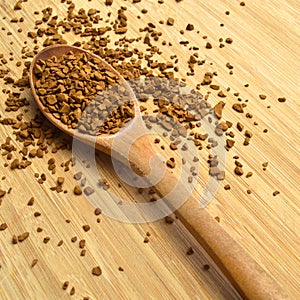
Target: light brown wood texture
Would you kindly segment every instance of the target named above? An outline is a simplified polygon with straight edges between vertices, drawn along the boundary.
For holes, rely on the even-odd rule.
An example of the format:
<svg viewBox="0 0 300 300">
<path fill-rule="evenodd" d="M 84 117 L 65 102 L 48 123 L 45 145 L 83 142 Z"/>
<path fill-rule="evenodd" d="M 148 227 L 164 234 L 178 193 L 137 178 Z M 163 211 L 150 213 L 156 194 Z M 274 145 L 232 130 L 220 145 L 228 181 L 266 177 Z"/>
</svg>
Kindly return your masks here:
<svg viewBox="0 0 300 300">
<path fill-rule="evenodd" d="M 292 300 L 299 296 L 299 182 L 298 151 L 299 129 L 297 125 L 299 117 L 299 71 L 297 65 L 300 41 L 297 14 L 300 8 L 297 1 L 270 1 L 263 6 L 256 0 L 241 7 L 238 2 L 230 3 L 215 0 L 213 6 L 203 1 L 183 1 L 178 4 L 170 1 L 161 5 L 147 0 L 135 5 L 126 2 L 130 30 L 128 35 L 138 36 L 138 27 L 173 16 L 176 24 L 172 27 L 163 26 L 159 27 L 167 41 L 172 41 L 173 47 L 163 47 L 163 57 L 167 59 L 174 52 L 181 60 L 179 75 L 186 77 L 188 54 L 187 48 L 178 44 L 179 40 L 189 40 L 191 45 L 200 47 L 199 53 L 207 60 L 206 64 L 198 68 L 195 77 L 188 77 L 188 84 L 192 86 L 200 82 L 205 71 L 218 71 L 218 76 L 213 80 L 225 90 L 228 86 L 224 119 L 234 122 L 240 121 L 255 134 L 250 147 L 242 147 L 243 135 L 237 135 L 237 146 L 228 153 L 226 180 L 221 185 L 215 199 L 206 209 L 212 217 L 219 216 L 221 226 L 284 287 Z M 101 216 L 101 224 L 97 223 L 90 203 L 83 197 L 76 197 L 71 193 L 75 182 L 70 173 L 65 174 L 67 194 L 57 194 L 49 189 L 59 175 L 64 173 L 62 168 L 52 177 L 46 169 L 49 157 L 36 160 L 26 171 L 17 170 L 12 172 L 1 166 L 1 174 L 8 177 L 1 184 L 2 189 L 14 188 L 10 194 L 6 195 L 0 208 L 0 223 L 6 222 L 10 228 L 0 233 L 0 297 L 4 299 L 29 298 L 49 299 L 68 298 L 72 285 L 77 289 L 74 298 L 82 299 L 86 295 L 93 299 L 104 298 L 171 298 L 234 299 L 239 297 L 221 272 L 178 220 L 170 226 L 163 221 L 140 225 L 126 224 Z M 14 67 L 27 32 L 33 28 L 33 11 L 46 8 L 42 3 L 23 3 L 23 11 L 13 12 L 13 2 L 7 1 L 1 4 L 1 16 L 7 15 L 7 19 L 1 21 L 6 30 L 0 31 L 2 44 L 1 52 L 8 56 L 11 50 L 15 53 L 15 61 L 8 64 L 13 76 L 20 77 L 21 68 Z M 135 189 L 117 187 L 118 180 L 106 156 L 98 154 L 98 163 L 111 185 L 111 190 L 127 200 L 136 199 L 140 196 Z M 251 119 L 235 114 L 229 107 L 236 101 L 233 92 L 240 92 L 242 99 L 249 99 L 247 110 L 255 115 Z M 234 167 L 233 155 L 239 155 L 246 171 L 253 171 L 254 177 L 247 179 L 231 174 Z M 97 1 L 78 3 L 77 7 L 97 7 L 103 12 L 119 9 L 117 0 L 110 9 Z M 31 238 L 18 245 L 11 245 L 11 236 L 29 230 Z M 72 236 L 87 240 L 87 255 L 81 258 L 78 243 L 71 243 Z M 39 185 L 33 176 L 34 172 L 46 172 L 48 179 L 43 185 Z M 219 50 L 219 37 L 233 37 L 233 44 Z M 63 151 L 55 155 L 58 164 L 70 158 L 70 151 Z M 46 6 L 51 5 L 61 16 L 66 6 L 49 1 Z M 102 277 L 91 276 L 91 269 L 99 264 L 103 271 Z M 187 23 L 195 24 L 195 30 L 181 35 L 178 30 L 186 28 Z M 13 132 L 10 128 L 1 125 L 2 141 Z M 17 24 L 8 22 L 14 16 L 25 16 L 25 22 Z M 27 207 L 26 203 L 32 195 L 37 199 L 34 207 Z M 225 65 L 229 61 L 234 67 L 234 75 L 229 75 Z M 206 40 L 201 38 L 206 34 L 214 49 L 205 49 Z M 8 115 L 4 110 L 5 95 L 1 95 L 2 117 Z M 220 101 L 213 90 L 209 100 L 213 103 Z M 67 291 L 62 291 L 62 283 L 67 280 L 71 282 Z M 81 227 L 85 224 L 91 224 L 91 230 L 85 234 Z M 196 252 L 188 257 L 185 251 L 192 245 Z M 149 244 L 143 242 L 147 231 L 151 233 Z M 27 92 L 31 101 L 29 114 L 35 111 L 33 100 Z M 34 257 L 40 260 L 32 270 L 30 266 Z M 268 169 L 263 172 L 261 163 L 269 161 Z M 40 211 L 43 215 L 37 219 L 33 217 L 34 211 Z M 284 96 L 288 100 L 284 103 L 278 103 L 277 98 Z M 222 188 L 227 182 L 232 186 L 229 192 Z M 259 100 L 258 94 L 267 94 L 267 100 Z M 199 186 L 207 179 L 205 174 L 201 174 Z M 42 243 L 45 236 L 51 237 L 49 244 Z M 143 7 L 149 10 L 145 16 L 139 12 Z M 45 229 L 42 233 L 35 232 L 38 225 Z M 55 245 L 62 239 L 66 242 L 59 248 Z M 204 263 L 212 266 L 208 271 L 203 269 Z M 22 34 L 15 33 L 20 26 L 24 29 Z M 275 197 L 271 195 L 276 189 L 281 193 Z M 124 272 L 117 271 L 119 266 L 124 267 Z M 72 42 L 76 37 L 69 36 L 68 41 Z M 246 192 L 247 188 L 253 191 L 249 196 Z M 262 132 L 265 127 L 270 131 L 266 134 Z M 12 36 L 7 36 L 7 31 L 13 32 Z M 209 89 L 202 86 L 202 93 Z M 102 194 L 110 201 L 109 194 Z M 135 15 L 143 15 L 139 21 Z M 70 219 L 71 223 L 67 224 L 64 219 Z M 252 126 L 254 121 L 258 122 L 258 126 Z M 228 9 L 230 15 L 224 15 Z"/>
</svg>

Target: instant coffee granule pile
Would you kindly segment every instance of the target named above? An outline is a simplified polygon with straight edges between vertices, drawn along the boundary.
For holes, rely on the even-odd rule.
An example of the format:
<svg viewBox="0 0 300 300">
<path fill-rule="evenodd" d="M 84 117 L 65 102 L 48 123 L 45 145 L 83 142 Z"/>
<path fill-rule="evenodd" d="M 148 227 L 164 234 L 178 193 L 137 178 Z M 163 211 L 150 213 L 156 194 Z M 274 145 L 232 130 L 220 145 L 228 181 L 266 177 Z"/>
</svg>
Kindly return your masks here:
<svg viewBox="0 0 300 300">
<path fill-rule="evenodd" d="M 169 147 L 175 153 L 179 147 L 187 150 L 187 144 L 178 142 L 179 138 L 192 139 L 199 151 L 208 151 L 217 146 L 214 140 L 201 130 L 201 119 L 205 116 L 212 114 L 218 119 L 215 129 L 215 134 L 226 138 L 226 150 L 230 152 L 233 147 L 251 147 L 253 136 L 251 128 L 247 128 L 240 117 L 242 115 L 249 119 L 254 119 L 253 126 L 258 126 L 254 115 L 248 110 L 247 99 L 243 99 L 238 92 L 231 93 L 230 88 L 222 87 L 214 81 L 219 74 L 202 55 L 203 51 L 213 51 L 218 42 L 220 50 L 235 43 L 231 37 L 225 36 L 216 41 L 208 40 L 208 36 L 202 35 L 203 46 L 193 45 L 185 37 L 186 30 L 191 34 L 200 34 L 196 24 L 188 24 L 178 31 L 179 41 L 169 41 L 159 28 L 164 25 L 170 30 L 176 27 L 176 18 L 171 16 L 165 20 L 156 20 L 139 29 L 139 36 L 128 35 L 128 22 L 136 22 L 127 18 L 127 7 L 142 2 L 125 3 L 117 9 L 117 14 L 104 14 L 101 8 L 77 9 L 72 1 L 61 0 L 62 9 L 57 16 L 51 7 L 46 7 L 41 11 L 32 12 L 36 20 L 28 34 L 21 52 L 22 61 L 14 62 L 14 53 L 7 57 L 0 53 L 0 79 L 6 84 L 6 88 L 2 90 L 6 114 L 1 116 L 0 123 L 10 131 L 12 136 L 1 142 L 1 153 L 7 173 L 16 172 L 46 158 L 48 174 L 35 172 L 29 180 L 37 180 L 42 186 L 51 177 L 57 183 L 49 189 L 53 191 L 69 193 L 64 187 L 65 177 L 55 177 L 56 171 L 60 168 L 66 172 L 66 178 L 73 175 L 70 171 L 76 162 L 71 156 L 71 141 L 50 124 L 39 111 L 33 118 L 28 116 L 35 108 L 30 100 L 28 75 L 31 59 L 44 47 L 55 44 L 64 44 L 76 37 L 77 41 L 73 45 L 90 51 L 104 59 L 126 79 L 148 78 L 150 83 L 135 91 L 148 128 L 158 123 L 165 131 L 170 140 Z M 101 62 L 81 54 L 68 53 L 67 57 L 57 58 L 39 62 L 34 72 L 39 78 L 36 84 L 38 94 L 46 109 L 63 123 L 72 128 L 78 127 L 82 132 L 102 134 L 110 134 L 116 132 L 134 117 L 132 103 L 126 101 L 126 92 L 124 96 L 124 107 L 113 106 L 113 111 L 105 114 L 107 104 L 101 96 L 91 110 L 98 109 L 98 115 L 104 116 L 106 121 L 101 128 L 86 128 L 84 124 L 89 124 L 89 112 L 82 118 L 87 122 L 77 123 L 87 105 L 97 98 L 98 92 L 103 95 L 120 80 L 109 71 L 101 68 Z M 197 85 L 186 96 L 174 91 L 168 99 L 160 98 L 161 84 L 156 78 L 170 80 L 183 88 L 191 75 L 196 77 L 197 67 L 207 70 Z M 185 63 L 186 70 L 184 78 L 177 78 L 182 64 L 175 53 L 167 60 L 162 58 L 163 48 L 175 46 L 185 48 L 187 55 Z M 230 158 L 234 165 L 231 172 L 248 180 L 254 173 L 248 167 L 243 165 L 238 154 Z M 30 232 L 36 231 L 42 235 L 44 228 L 33 225 L 24 232 L 16 232 L 11 239 L 14 248 L 30 239 Z M 218 170 L 218 157 L 207 154 L 207 172 L 218 180 L 225 180 L 225 172 Z M 83 193 L 88 196 L 94 192 L 92 187 L 86 186 L 85 179 L 81 174 L 74 174 L 75 181 L 72 197 Z M 14 7 L 16 15 L 10 20 L 11 26 L 20 26 L 18 32 L 22 32 L 23 17 L 19 17 L 27 1 L 17 1 Z M 1 178 L 3 182 L 0 192 L 0 208 L 7 195 L 14 192 L 12 187 L 5 187 L 5 178 Z M 85 256 L 89 251 L 88 241 L 80 238 L 78 255 Z M 68 151 L 70 158 L 64 162 L 58 162 L 55 157 L 56 153 L 64 150 Z M 59 288 L 69 289 L 70 296 L 76 294 L 76 290 L 70 281 L 64 281 Z M 233 110 L 237 115 L 239 122 L 224 119 L 226 110 Z M 96 263 L 90 272 L 92 276 L 100 276 L 104 270 Z M 0 236 L 10 225 L 3 212 L 3 220 L 0 225 Z M 176 168 L 176 154 L 165 162 L 172 169 Z M 24 205 L 35 206 L 36 202 L 32 194 L 25 200 Z M 110 183 L 103 177 L 99 184 L 106 190 L 110 188 Z M 34 270 L 38 267 L 39 261 L 38 256 L 27 267 Z M 213 93 L 223 100 L 212 104 L 209 97 Z M 83 235 L 94 229 L 88 224 L 82 224 Z M 45 235 L 40 243 L 51 244 L 53 238 Z M 204 95 L 199 92 L 202 86 L 209 87 L 211 91 Z M 94 214 L 100 224 L 101 208 L 96 208 Z M 18 78 L 10 72 L 12 63 L 17 67 Z M 116 1 L 106 1 L 105 4 L 115 10 Z M 180 130 L 173 129 L 174 119 L 182 125 Z M 229 61 L 225 67 L 233 74 L 234 67 Z M 155 199 L 153 189 L 148 189 L 150 201 Z M 32 217 L 38 219 L 44 217 L 36 210 Z M 289 100 L 279 94 L 278 102 L 283 103 Z M 169 224 L 174 223 L 174 217 L 168 216 L 165 221 Z M 229 96 L 236 99 L 233 105 L 226 102 Z M 187 180 L 187 185 L 196 175 L 191 169 L 191 175 Z M 232 190 L 229 183 L 224 183 L 224 190 Z M 77 243 L 77 236 L 70 236 L 71 243 Z M 154 138 L 154 144 L 160 145 L 160 138 Z M 57 242 L 58 249 L 63 245 L 64 239 Z M 188 248 L 187 255 L 193 255 L 193 248 Z M 265 101 L 266 95 L 260 94 L 258 99 Z M 143 242 L 147 245 L 150 241 L 148 234 Z M 238 142 L 238 135 L 243 135 L 243 143 Z M 280 191 L 274 191 L 273 196 L 279 195 Z M 154 110 L 150 108 L 149 102 L 155 106 Z M 147 14 L 147 10 L 142 10 L 142 15 Z M 116 90 L 116 94 L 121 95 L 122 91 Z M 123 267 L 119 267 L 119 271 L 126 271 Z M 267 133 L 268 129 L 264 128 L 263 133 Z M 163 0 L 157 4 L 163 6 Z M 220 218 L 216 216 L 216 221 L 220 222 Z M 268 162 L 263 162 L 265 169 Z M 247 5 L 241 1 L 240 6 Z"/>
<path fill-rule="evenodd" d="M 64 124 L 73 129 L 78 126 L 78 129 L 89 134 L 95 133 L 102 134 L 115 134 L 127 122 L 131 120 L 134 116 L 133 104 L 130 101 L 130 96 L 123 85 L 121 85 L 121 78 L 116 74 L 106 68 L 100 60 L 90 55 L 83 53 L 73 53 L 71 52 L 60 57 L 53 57 L 44 61 L 38 61 L 33 71 L 37 79 L 35 83 L 36 92 L 40 100 L 45 107 L 45 111 L 50 113 Z M 97 123 L 101 120 L 104 122 L 97 131 Z M 111 88 L 116 85 L 117 90 Z"/>
</svg>

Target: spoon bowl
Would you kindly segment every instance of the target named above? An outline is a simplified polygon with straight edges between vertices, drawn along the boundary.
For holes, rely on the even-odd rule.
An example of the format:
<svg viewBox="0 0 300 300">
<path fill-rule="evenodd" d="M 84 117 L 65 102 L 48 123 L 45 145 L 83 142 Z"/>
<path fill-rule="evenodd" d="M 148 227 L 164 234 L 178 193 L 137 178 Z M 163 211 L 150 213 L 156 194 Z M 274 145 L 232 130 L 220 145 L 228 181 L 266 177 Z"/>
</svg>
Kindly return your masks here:
<svg viewBox="0 0 300 300">
<path fill-rule="evenodd" d="M 149 163 L 156 153 L 147 135 L 140 136 L 140 139 L 135 139 L 135 133 L 143 127 L 143 123 L 140 112 L 138 103 L 132 90 L 121 75 L 101 58 L 87 51 L 76 47 L 65 45 L 55 45 L 47 48 L 37 54 L 32 63 L 30 69 L 30 84 L 34 98 L 38 106 L 46 117 L 50 121 L 58 128 L 70 136 L 75 137 L 87 144 L 95 146 L 99 150 L 115 157 L 122 162 L 135 166 L 142 174 L 147 175 L 147 179 L 152 183 L 156 183 L 154 188 L 163 196 L 169 194 L 172 187 L 179 185 L 179 194 L 190 195 L 187 200 L 182 206 L 177 208 L 176 214 L 181 221 L 196 239 L 214 260 L 243 298 L 260 300 L 267 299 L 287 299 L 287 295 L 273 278 L 229 235 L 205 209 L 200 209 L 199 205 L 199 201 L 176 176 L 170 169 L 166 168 L 163 178 L 157 183 L 156 171 L 165 166 L 164 162 L 157 160 L 150 167 Z M 37 63 L 41 60 L 45 60 L 54 56 L 59 57 L 71 51 L 74 53 L 85 53 L 101 60 L 104 66 L 119 77 L 130 93 L 130 99 L 134 104 L 134 108 L 135 116 L 132 122 L 113 135 L 105 136 L 99 135 L 95 137 L 87 134 L 80 133 L 64 124 L 50 113 L 46 111 L 44 106 L 36 92 L 35 85 L 37 79 L 34 73 L 34 69 Z M 113 147 L 113 143 L 117 136 L 118 140 L 117 145 Z M 168 199 L 168 205 L 172 207 L 172 199 Z"/>
</svg>

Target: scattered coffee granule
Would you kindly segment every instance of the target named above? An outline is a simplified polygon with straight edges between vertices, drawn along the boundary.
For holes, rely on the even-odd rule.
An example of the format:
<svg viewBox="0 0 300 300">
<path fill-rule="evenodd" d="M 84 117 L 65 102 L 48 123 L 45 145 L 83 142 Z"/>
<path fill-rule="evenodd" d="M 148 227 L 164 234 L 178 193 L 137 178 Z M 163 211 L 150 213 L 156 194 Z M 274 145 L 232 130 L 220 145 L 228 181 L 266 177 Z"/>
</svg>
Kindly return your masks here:
<svg viewBox="0 0 300 300">
<path fill-rule="evenodd" d="M 190 31 L 194 30 L 194 25 L 192 24 L 188 24 L 186 27 L 187 32 L 188 31 Z"/>
<path fill-rule="evenodd" d="M 172 216 L 166 216 L 165 218 L 165 222 L 168 224 L 173 224 L 175 220 L 174 219 Z"/>
<path fill-rule="evenodd" d="M 243 107 L 243 105 L 239 103 L 234 103 L 236 104 L 233 104 L 232 108 L 236 111 L 240 113 L 243 113 L 244 112 Z"/>
<path fill-rule="evenodd" d="M 278 102 L 281 102 L 282 103 L 286 101 L 286 98 L 284 97 L 280 97 L 279 99 L 278 97 Z"/>
<path fill-rule="evenodd" d="M 85 256 L 86 252 L 86 250 L 84 249 L 80 252 L 80 256 Z"/>
<path fill-rule="evenodd" d="M 75 293 L 75 287 L 72 287 L 70 291 L 70 296 L 73 296 Z M 110 1 L 112 1 L 112 0 L 108 0 Z M 107 1 L 109 1 L 107 0 L 105 0 Z"/>
<path fill-rule="evenodd" d="M 144 243 L 148 243 L 150 241 L 149 237 L 146 236 L 144 239 Z"/>
<path fill-rule="evenodd" d="M 230 188 L 231 188 L 229 184 L 226 184 L 224 187 L 225 190 L 230 190 Z"/>
<path fill-rule="evenodd" d="M 42 215 L 41 214 L 40 212 L 35 212 L 34 215 L 34 217 L 38 217 Z"/>
<path fill-rule="evenodd" d="M 239 122 L 237 124 L 237 128 L 240 132 L 244 129 L 244 125 Z"/>
<path fill-rule="evenodd" d="M 22 242 L 28 238 L 29 236 L 29 232 L 25 232 L 20 235 L 18 235 L 18 242 Z"/>
<path fill-rule="evenodd" d="M 43 240 L 43 241 L 46 245 L 50 240 L 50 237 L 45 237 Z"/>
<path fill-rule="evenodd" d="M 222 112 L 225 105 L 225 102 L 221 101 L 219 102 L 214 107 L 214 112 L 218 119 L 221 119 L 222 117 Z"/>
<path fill-rule="evenodd" d="M 33 206 L 35 200 L 34 197 L 31 197 L 28 202 L 27 205 L 29 206 Z"/>
<path fill-rule="evenodd" d="M 32 268 L 38 263 L 38 259 L 33 259 L 32 263 L 31 264 L 31 268 Z"/>
<path fill-rule="evenodd" d="M 85 232 L 88 232 L 90 230 L 90 226 L 88 225 L 83 225 L 82 227 Z"/>
<path fill-rule="evenodd" d="M 242 167 L 236 166 L 234 170 L 235 174 L 239 176 L 243 175 L 244 171 L 243 171 Z"/>
<path fill-rule="evenodd" d="M 101 270 L 100 266 L 97 266 L 92 269 L 92 274 L 96 276 L 100 276 L 102 273 L 102 268 Z"/>
<path fill-rule="evenodd" d="M 212 49 L 213 48 L 211 43 L 209 42 L 207 42 L 205 46 L 206 49 Z"/>
<path fill-rule="evenodd" d="M 71 242 L 74 243 L 77 241 L 77 236 L 75 236 L 71 238 Z"/>
<path fill-rule="evenodd" d="M 101 214 L 102 212 L 103 211 L 99 208 L 96 208 L 94 212 L 95 215 L 97 216 Z"/>
<path fill-rule="evenodd" d="M 241 1 L 243 2 L 240 2 L 240 6 L 245 6 L 245 2 Z"/>
<path fill-rule="evenodd" d="M 174 158 L 169 158 L 171 159 L 168 159 L 166 163 L 169 168 L 175 168 L 176 164 L 174 160 Z"/>
<path fill-rule="evenodd" d="M 172 18 L 168 18 L 167 21 L 167 25 L 173 26 L 174 24 L 174 19 Z"/>
<path fill-rule="evenodd" d="M 191 247 L 190 246 L 186 252 L 187 255 L 191 255 L 194 254 L 194 249 Z"/>
<path fill-rule="evenodd" d="M 82 190 L 80 186 L 78 185 L 77 184 L 74 188 L 74 190 L 73 190 L 75 195 L 81 195 L 82 194 Z"/>
<path fill-rule="evenodd" d="M 86 242 L 83 238 L 83 240 L 80 240 L 79 244 L 79 248 L 83 249 L 85 246 Z"/>
<path fill-rule="evenodd" d="M 12 244 L 17 244 L 18 243 L 18 239 L 16 235 L 13 235 L 12 240 Z"/>
<path fill-rule="evenodd" d="M 123 272 L 124 270 L 120 265 L 118 268 L 119 271 Z"/>
<path fill-rule="evenodd" d="M 206 264 L 203 266 L 204 270 L 209 270 L 210 269 L 210 265 Z"/>
<path fill-rule="evenodd" d="M 105 5 L 107 6 L 111 6 L 113 4 L 113 0 L 105 0 Z"/>
<path fill-rule="evenodd" d="M 252 176 L 253 174 L 251 171 L 246 174 L 246 178 L 248 178 Z"/>
<path fill-rule="evenodd" d="M 4 197 L 6 193 L 6 191 L 0 189 L 0 198 Z"/>
<path fill-rule="evenodd" d="M 259 97 L 261 100 L 264 100 L 268 97 L 266 95 L 262 94 L 260 94 Z"/>
<path fill-rule="evenodd" d="M 226 38 L 225 41 L 226 43 L 231 44 L 233 41 L 233 39 L 231 38 Z"/>
<path fill-rule="evenodd" d="M 247 192 L 247 194 L 251 194 L 253 192 L 249 189 L 245 192 Z"/>
<path fill-rule="evenodd" d="M 63 244 L 63 240 L 60 240 L 57 245 L 59 247 Z"/>
<path fill-rule="evenodd" d="M 217 215 L 214 219 L 219 223 L 220 221 L 220 217 L 218 216 Z"/>
<path fill-rule="evenodd" d="M 69 285 L 69 281 L 65 281 L 63 284 L 62 289 L 65 290 L 67 289 Z"/>
<path fill-rule="evenodd" d="M 280 191 L 277 190 L 273 192 L 273 196 L 275 197 L 276 196 L 281 193 L 280 192 Z"/>
<path fill-rule="evenodd" d="M 4 231 L 6 228 L 7 230 L 7 226 L 8 227 L 6 223 L 2 223 L 1 225 L 0 223 L 0 231 Z"/>
</svg>

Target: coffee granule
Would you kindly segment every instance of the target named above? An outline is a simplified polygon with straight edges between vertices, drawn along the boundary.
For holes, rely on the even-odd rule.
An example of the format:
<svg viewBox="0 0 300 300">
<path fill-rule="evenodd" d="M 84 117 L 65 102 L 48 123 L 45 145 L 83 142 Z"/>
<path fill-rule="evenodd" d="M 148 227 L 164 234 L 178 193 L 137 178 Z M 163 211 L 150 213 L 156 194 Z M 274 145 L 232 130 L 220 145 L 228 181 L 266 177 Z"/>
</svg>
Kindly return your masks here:
<svg viewBox="0 0 300 300">
<path fill-rule="evenodd" d="M 32 263 L 31 264 L 31 268 L 32 268 L 38 263 L 38 259 L 33 259 Z"/>
<path fill-rule="evenodd" d="M 78 185 L 77 184 L 74 188 L 74 190 L 73 190 L 75 195 L 81 195 L 82 194 L 82 190 L 80 186 Z"/>
<path fill-rule="evenodd" d="M 88 232 L 90 230 L 90 226 L 88 225 L 83 225 L 82 227 L 85 232 Z"/>
<path fill-rule="evenodd" d="M 92 274 L 96 276 L 100 276 L 102 273 L 102 268 L 101 270 L 100 266 L 97 266 L 92 269 Z"/>
<path fill-rule="evenodd" d="M 187 255 L 191 255 L 194 254 L 194 249 L 191 247 L 190 246 L 186 252 Z"/>
<path fill-rule="evenodd" d="M 1 225 L 0 223 L 0 231 L 4 231 L 6 228 L 7 230 L 7 226 L 8 227 L 6 223 L 2 223 Z"/>
<path fill-rule="evenodd" d="M 18 238 L 18 242 L 22 242 L 28 238 L 29 236 L 29 232 L 25 232 L 23 233 L 19 235 L 18 234 L 17 240 Z"/>
</svg>

